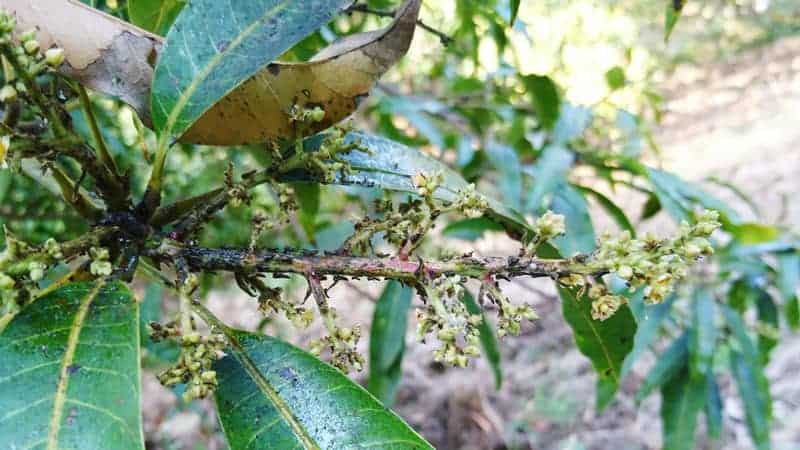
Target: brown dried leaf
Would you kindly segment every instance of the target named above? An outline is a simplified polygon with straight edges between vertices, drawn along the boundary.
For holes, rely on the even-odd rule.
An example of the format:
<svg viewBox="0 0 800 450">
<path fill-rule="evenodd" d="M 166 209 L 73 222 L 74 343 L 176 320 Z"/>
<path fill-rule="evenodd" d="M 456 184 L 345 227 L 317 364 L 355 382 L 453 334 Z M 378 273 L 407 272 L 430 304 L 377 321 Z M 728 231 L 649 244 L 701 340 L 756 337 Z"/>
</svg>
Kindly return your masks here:
<svg viewBox="0 0 800 450">
<path fill-rule="evenodd" d="M 87 6 L 75 0 L 0 0 L 0 7 L 10 12 L 16 17 L 19 30 L 37 29 L 37 41 L 44 49 L 56 46 L 64 48 L 66 60 L 61 68 L 61 72 L 94 90 L 116 97 L 129 104 L 139 113 L 145 123 L 149 123 L 149 100 L 154 64 L 162 43 L 161 38 Z"/>
<path fill-rule="evenodd" d="M 412 41 L 422 0 L 407 0 L 400 8 L 393 23 L 384 29 L 345 37 L 323 50 L 308 63 L 273 63 L 242 84 L 203 115 L 182 138 L 181 142 L 217 145 L 233 145 L 262 142 L 280 138 L 296 138 L 298 133 L 288 113 L 293 106 L 312 108 L 318 106 L 325 110 L 325 120 L 303 130 L 302 135 L 312 134 L 335 124 L 352 114 L 377 80 L 406 53 Z M 149 94 L 155 60 L 163 42 L 161 38 L 73 0 L 0 0 L 0 7 L 10 11 L 16 16 L 21 29 L 37 28 L 43 49 L 55 45 L 65 49 L 67 58 L 62 72 L 95 90 L 119 98 L 135 108 L 145 123 L 149 123 Z"/>
</svg>

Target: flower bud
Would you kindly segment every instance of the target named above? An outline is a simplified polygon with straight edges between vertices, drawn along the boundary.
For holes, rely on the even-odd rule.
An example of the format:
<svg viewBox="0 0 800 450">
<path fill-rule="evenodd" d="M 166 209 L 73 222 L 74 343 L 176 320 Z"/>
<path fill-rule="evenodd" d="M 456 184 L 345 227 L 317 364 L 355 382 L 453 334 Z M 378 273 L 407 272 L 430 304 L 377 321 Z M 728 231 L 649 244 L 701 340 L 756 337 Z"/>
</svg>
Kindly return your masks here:
<svg viewBox="0 0 800 450">
<path fill-rule="evenodd" d="M 62 48 L 53 48 L 45 51 L 45 62 L 50 66 L 55 68 L 60 66 L 64 62 L 65 58 L 64 51 Z"/>
<path fill-rule="evenodd" d="M 630 280 L 633 276 L 633 270 L 630 266 L 624 265 L 619 268 L 616 273 L 621 278 L 626 280 Z"/>
<path fill-rule="evenodd" d="M 8 290 L 12 289 L 15 285 L 15 280 L 7 275 L 3 273 L 0 273 L 0 290 Z"/>
<path fill-rule="evenodd" d="M 39 42 L 34 39 L 33 40 L 29 40 L 25 42 L 24 42 L 23 46 L 25 51 L 28 55 L 33 55 L 37 54 L 40 48 L 40 46 Z"/>
<path fill-rule="evenodd" d="M 13 86 L 9 85 L 5 85 L 0 91 L 0 102 L 8 102 L 16 100 L 17 96 L 17 90 Z"/>
<path fill-rule="evenodd" d="M 20 42 L 25 43 L 34 40 L 36 36 L 36 31 L 35 29 L 31 29 L 24 32 L 19 35 Z"/>
</svg>

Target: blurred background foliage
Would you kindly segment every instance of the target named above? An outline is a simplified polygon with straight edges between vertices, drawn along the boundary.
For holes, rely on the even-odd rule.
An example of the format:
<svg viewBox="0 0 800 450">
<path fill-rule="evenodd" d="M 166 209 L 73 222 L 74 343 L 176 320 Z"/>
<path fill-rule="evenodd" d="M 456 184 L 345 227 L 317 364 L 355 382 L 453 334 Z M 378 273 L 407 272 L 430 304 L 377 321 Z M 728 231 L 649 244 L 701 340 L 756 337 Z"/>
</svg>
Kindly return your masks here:
<svg viewBox="0 0 800 450">
<path fill-rule="evenodd" d="M 566 216 L 568 233 L 557 245 L 563 255 L 593 251 L 599 212 L 604 226 L 633 233 L 649 220 L 689 221 L 699 206 L 721 211 L 724 227 L 716 237 L 717 255 L 669 300 L 658 306 L 644 306 L 640 293 L 630 293 L 631 320 L 639 326 L 619 375 L 624 380 L 637 358 L 654 348 L 659 360 L 641 383 L 637 399 L 660 392 L 664 448 L 694 448 L 696 417 L 705 416 L 705 434 L 718 437 L 724 425 L 720 378 L 735 381 L 755 449 L 770 448 L 771 395 L 764 368 L 785 327 L 796 331 L 800 323 L 797 289 L 800 278 L 800 256 L 797 229 L 763 223 L 747 194 L 739 191 L 740 201 L 729 206 L 698 186 L 660 168 L 660 151 L 654 135 L 663 117 L 664 94 L 658 86 L 685 69 L 732 58 L 743 51 L 800 32 L 800 3 L 793 0 L 687 1 L 668 41 L 664 38 L 672 1 L 599 0 L 591 1 L 438 0 L 424 3 L 423 21 L 450 38 L 419 30 L 410 54 L 379 86 L 355 118 L 357 126 L 429 152 L 502 201 L 532 217 L 549 208 Z M 325 187 L 293 185 L 302 207 L 288 226 L 262 235 L 260 243 L 267 247 L 336 248 L 353 228 L 353 219 L 373 210 L 372 201 L 385 195 L 375 189 Z M 39 169 L 23 165 L 21 172 L 0 171 L 0 222 L 20 237 L 34 242 L 74 237 L 86 228 L 56 195 L 38 183 Z M 238 175 L 259 166 L 265 156 L 264 147 L 231 149 L 181 145 L 170 155 L 166 202 L 199 194 L 222 184 L 224 170 L 232 163 Z M 146 181 L 154 139 L 127 107 L 111 99 L 94 97 L 107 140 L 119 165 L 128 170 L 140 196 Z M 339 35 L 377 28 L 389 19 L 355 12 L 333 22 L 292 49 L 283 59 L 304 61 Z M 250 238 L 251 208 L 232 207 L 205 229 L 200 241 L 209 246 L 246 246 Z M 162 8 L 173 14 L 183 4 L 178 0 L 130 0 L 126 2 L 86 2 L 129 20 L 148 26 L 146 11 Z M 381 372 L 371 369 L 369 387 L 390 404 L 400 377 L 403 345 Z M 487 233 L 498 233 L 497 224 L 479 219 L 442 223 L 441 234 L 455 241 L 475 241 Z M 392 320 L 408 308 L 405 293 L 390 285 L 382 298 L 374 319 Z M 278 209 L 275 192 L 263 185 L 254 192 L 254 209 L 269 212 Z M 143 320 L 159 316 L 161 293 L 152 286 L 146 288 Z M 385 350 L 376 339 L 403 340 L 404 318 L 399 333 L 389 325 L 373 333 L 373 353 Z M 147 344 L 154 366 L 175 352 Z M 368 8 L 389 12 L 397 2 L 378 0 L 368 2 Z M 483 345 L 499 373 L 499 356 L 490 338 Z M 74 121 L 90 140 L 80 108 L 72 108 Z M 627 196 L 642 200 L 636 208 L 618 205 L 615 199 Z M 435 254 L 443 249 L 432 241 L 425 251 Z M 207 278 L 206 287 L 225 286 L 217 279 Z M 601 407 L 612 398 L 598 398 Z"/>
</svg>

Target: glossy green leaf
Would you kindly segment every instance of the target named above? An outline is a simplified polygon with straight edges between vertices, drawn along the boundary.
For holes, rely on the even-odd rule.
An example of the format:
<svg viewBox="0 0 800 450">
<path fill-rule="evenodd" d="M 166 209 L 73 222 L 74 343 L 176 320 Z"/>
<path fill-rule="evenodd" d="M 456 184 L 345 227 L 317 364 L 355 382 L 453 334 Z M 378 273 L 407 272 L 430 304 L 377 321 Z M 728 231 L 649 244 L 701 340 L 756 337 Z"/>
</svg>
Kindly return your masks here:
<svg viewBox="0 0 800 450">
<path fill-rule="evenodd" d="M 542 127 L 549 129 L 553 128 L 559 118 L 561 101 L 557 86 L 550 77 L 542 75 L 527 75 L 522 77 L 522 81 L 526 89 L 535 111 L 538 120 Z"/>
<path fill-rule="evenodd" d="M 620 89 L 625 86 L 626 82 L 626 76 L 623 68 L 619 66 L 615 66 L 607 71 L 605 75 L 606 82 L 608 86 L 612 91 Z"/>
<path fill-rule="evenodd" d="M 596 321 L 591 316 L 591 301 L 587 298 L 578 299 L 575 292 L 559 287 L 559 292 L 562 302 L 562 311 L 565 319 L 572 328 L 576 344 L 581 352 L 590 359 L 594 368 L 598 375 L 597 392 L 597 406 L 600 411 L 609 404 L 617 390 L 621 379 L 621 371 L 625 359 L 633 347 L 634 338 L 636 331 L 636 322 L 629 308 L 624 306 L 606 321 Z"/>
<path fill-rule="evenodd" d="M 778 262 L 777 273 L 777 286 L 783 299 L 786 321 L 793 330 L 800 328 L 800 300 L 798 297 L 798 289 L 800 286 L 800 253 L 794 252 L 783 253 L 776 256 Z"/>
<path fill-rule="evenodd" d="M 491 368 L 495 378 L 495 385 L 498 390 L 501 387 L 503 378 L 501 356 L 496 334 L 494 329 L 486 317 L 482 308 L 478 304 L 475 299 L 469 292 L 465 292 L 462 300 L 469 313 L 473 315 L 481 315 L 483 319 L 479 326 L 481 346 L 485 356 Z"/>
<path fill-rule="evenodd" d="M 442 234 L 446 237 L 460 239 L 468 241 L 475 241 L 481 238 L 488 231 L 502 231 L 503 227 L 495 222 L 485 218 L 476 218 L 474 219 L 466 219 L 450 223 L 442 230 Z"/>
<path fill-rule="evenodd" d="M 677 22 L 681 15 L 686 0 L 666 0 L 665 27 L 665 42 L 668 40 Z"/>
<path fill-rule="evenodd" d="M 704 378 L 711 369 L 716 348 L 716 339 L 717 341 L 715 302 L 711 291 L 706 288 L 699 288 L 693 294 L 689 350 L 689 367 L 692 378 Z"/>
<path fill-rule="evenodd" d="M 179 137 L 216 102 L 302 39 L 329 21 L 340 11 L 351 4 L 352 0 L 312 0 L 301 2 L 290 0 L 254 0 L 235 4 L 213 0 L 193 0 L 184 7 L 167 36 L 156 66 L 152 88 L 151 103 L 153 123 L 158 131 L 172 137 Z"/>
<path fill-rule="evenodd" d="M 0 336 L 0 412 L 0 449 L 36 449 L 127 450 L 144 449 L 141 423 L 139 365 L 139 332 L 138 305 L 125 285 L 118 283 L 71 283 L 46 295 L 21 311 Z"/>
<path fill-rule="evenodd" d="M 350 163 L 353 171 L 340 175 L 334 184 L 370 187 L 415 194 L 417 190 L 412 181 L 412 177 L 420 173 L 442 173 L 444 177 L 442 184 L 433 194 L 436 199 L 443 202 L 451 202 L 456 200 L 459 190 L 468 186 L 467 182 L 457 173 L 441 162 L 415 149 L 378 136 L 355 132 L 350 132 L 347 137 L 348 142 L 356 141 L 371 152 L 354 151 L 340 157 Z M 488 196 L 490 210 L 486 212 L 488 217 L 503 225 L 508 232 L 521 237 L 529 228 L 524 217 L 514 209 Z M 323 135 L 318 135 L 306 140 L 305 147 L 307 151 L 315 151 L 323 141 Z M 324 181 L 307 172 L 288 175 L 287 180 Z"/>
<path fill-rule="evenodd" d="M 142 28 L 162 36 L 166 35 L 168 31 L 186 2 L 186 0 L 128 0 L 127 5 L 130 22 Z"/>
<path fill-rule="evenodd" d="M 704 405 L 708 435 L 713 438 L 717 439 L 721 436 L 723 424 L 723 419 L 722 415 L 723 409 L 723 404 L 719 386 L 712 371 L 707 376 L 705 407 Z"/>
<path fill-rule="evenodd" d="M 539 157 L 529 173 L 532 178 L 532 187 L 526 198 L 525 210 L 534 213 L 541 213 L 546 207 L 546 196 L 551 195 L 564 180 L 569 169 L 571 168 L 574 161 L 574 156 L 570 151 L 563 147 L 557 146 L 550 146 L 545 149 Z"/>
<path fill-rule="evenodd" d="M 372 323 L 369 345 L 369 367 L 368 390 L 379 399 L 384 405 L 391 407 L 394 402 L 396 392 L 400 382 L 402 362 L 404 355 L 408 313 L 413 295 L 414 290 L 395 281 L 389 281 L 375 307 Z"/>
<path fill-rule="evenodd" d="M 766 450 L 770 448 L 770 441 L 771 401 L 768 394 L 761 388 L 763 375 L 760 368 L 755 364 L 748 357 L 737 351 L 732 351 L 730 357 L 731 370 L 741 398 L 744 405 L 748 428 L 755 447 L 759 450 Z"/>
<path fill-rule="evenodd" d="M 654 390 L 659 388 L 679 373 L 688 364 L 689 346 L 689 336 L 688 332 L 684 332 L 679 338 L 674 341 L 663 353 L 659 355 L 656 363 L 643 381 L 636 395 L 636 401 L 639 402 L 651 394 Z"/>
<path fill-rule="evenodd" d="M 658 336 L 664 320 L 668 316 L 676 297 L 677 296 L 673 295 L 666 300 L 659 304 L 651 306 L 644 305 L 644 312 L 641 317 L 637 317 L 637 329 L 634 339 L 634 344 L 632 349 L 625 359 L 621 373 L 621 378 L 625 378 L 631 371 L 635 362 L 650 346 Z M 643 292 L 634 294 L 635 298 L 629 298 L 629 304 L 631 304 L 631 309 L 634 310 L 633 304 L 636 302 L 643 303 Z"/>
<path fill-rule="evenodd" d="M 578 185 L 571 185 L 585 196 L 593 198 L 609 215 L 617 224 L 621 229 L 630 233 L 632 237 L 636 238 L 636 231 L 625 212 L 610 199 L 603 194 L 591 188 Z"/>
<path fill-rule="evenodd" d="M 226 333 L 230 343 L 226 356 L 214 364 L 221 383 L 215 395 L 219 417 L 232 450 L 300 448 L 337 450 L 366 448 L 433 449 L 430 445 L 398 417 L 364 389 L 337 370 L 305 352 L 287 343 L 271 337 L 227 329 Z"/>
<path fill-rule="evenodd" d="M 705 378 L 699 379 L 690 377 L 688 367 L 684 367 L 664 384 L 661 390 L 662 399 L 661 404 L 661 415 L 663 426 L 663 450 L 691 450 L 695 449 L 697 418 L 698 414 L 704 406 L 706 382 Z"/>
</svg>

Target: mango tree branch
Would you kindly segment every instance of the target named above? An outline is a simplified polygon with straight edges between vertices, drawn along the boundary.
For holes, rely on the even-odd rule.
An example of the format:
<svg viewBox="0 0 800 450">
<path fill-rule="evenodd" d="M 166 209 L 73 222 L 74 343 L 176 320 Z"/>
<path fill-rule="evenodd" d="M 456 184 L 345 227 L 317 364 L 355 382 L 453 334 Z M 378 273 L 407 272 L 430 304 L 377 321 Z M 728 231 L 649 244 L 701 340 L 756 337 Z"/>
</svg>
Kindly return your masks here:
<svg viewBox="0 0 800 450">
<path fill-rule="evenodd" d="M 509 278 L 528 276 L 560 278 L 571 274 L 601 275 L 605 272 L 590 268 L 581 257 L 567 259 L 544 259 L 533 257 L 484 257 L 464 256 L 448 260 L 404 260 L 399 257 L 366 257 L 324 253 L 266 250 L 251 252 L 245 249 L 218 249 L 189 246 L 185 247 L 174 241 L 165 241 L 157 248 L 149 251 L 145 254 L 157 262 L 168 263 L 180 259 L 185 261 L 189 269 L 194 272 L 270 273 L 277 274 L 294 273 L 304 275 L 312 273 L 322 276 L 362 277 L 381 279 L 391 279 L 415 284 L 420 278 L 459 275 L 470 278 L 485 279 L 494 277 Z"/>
</svg>

